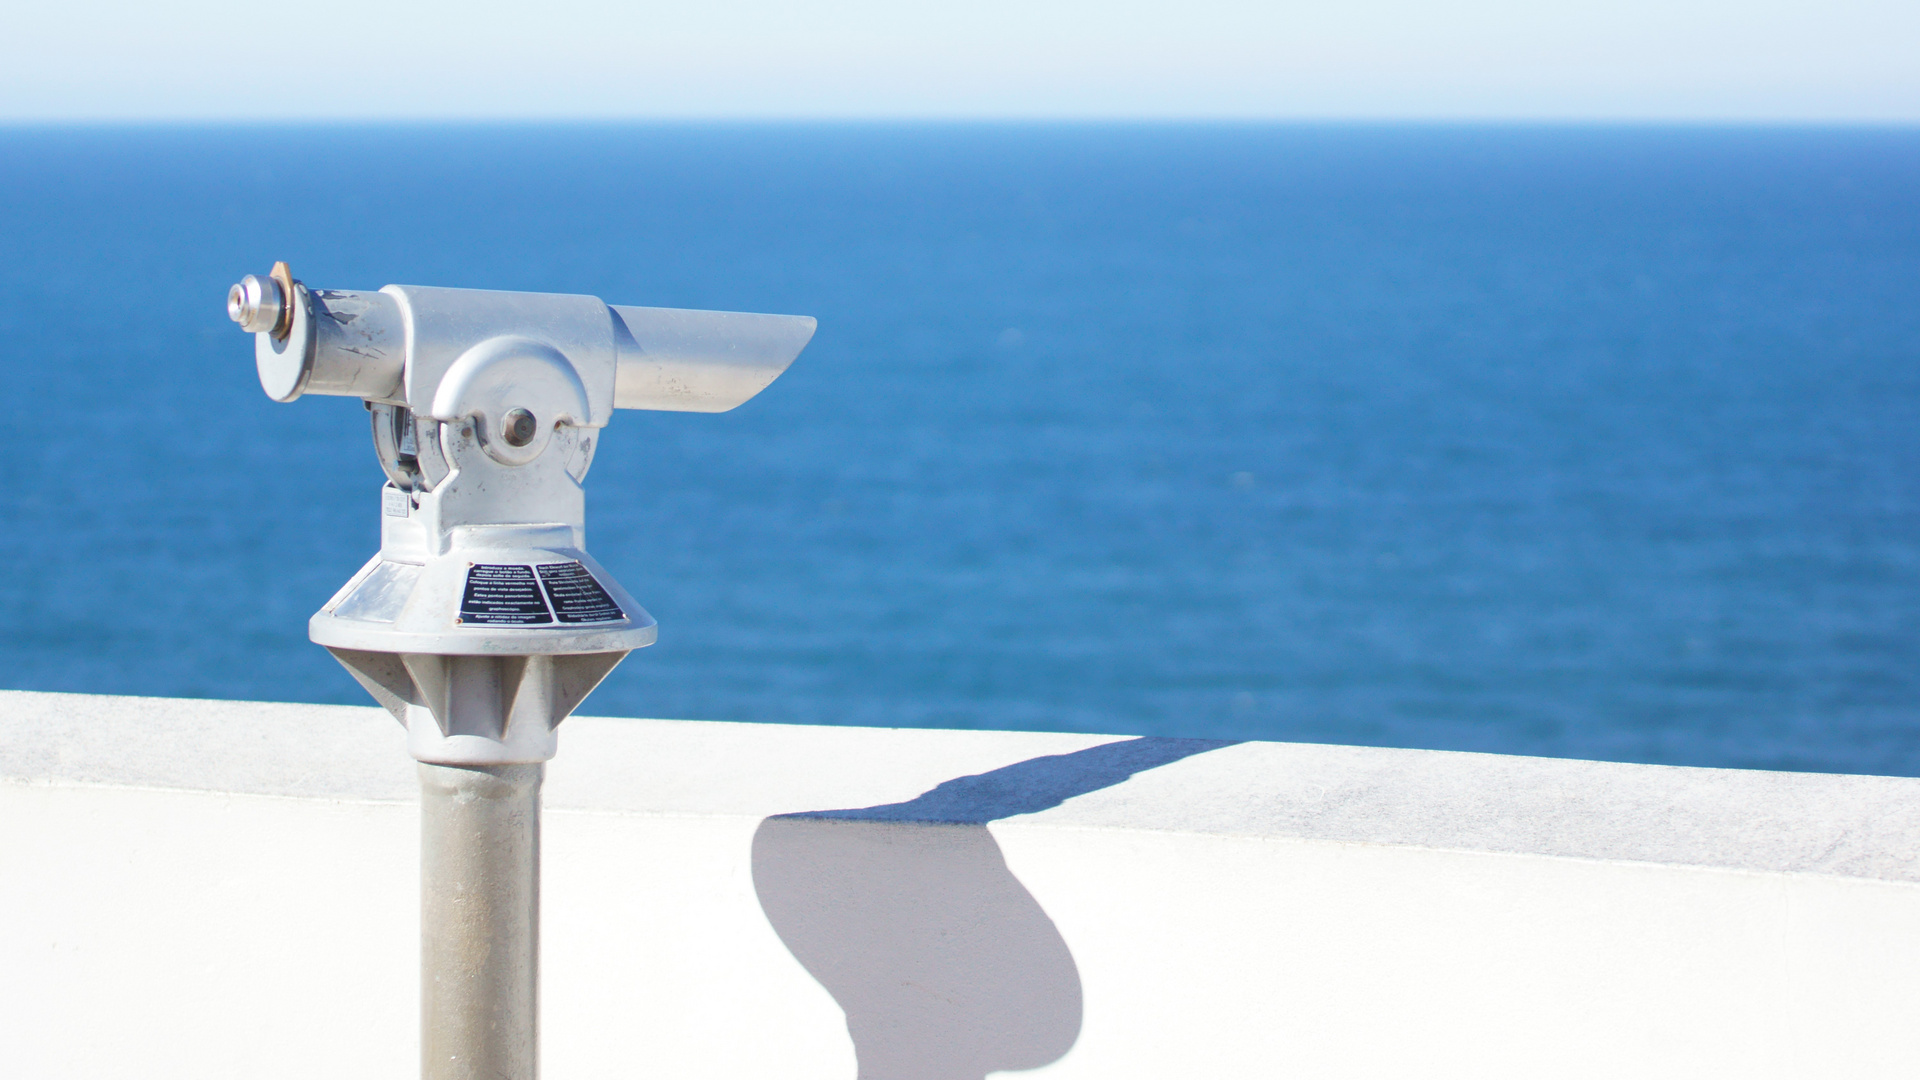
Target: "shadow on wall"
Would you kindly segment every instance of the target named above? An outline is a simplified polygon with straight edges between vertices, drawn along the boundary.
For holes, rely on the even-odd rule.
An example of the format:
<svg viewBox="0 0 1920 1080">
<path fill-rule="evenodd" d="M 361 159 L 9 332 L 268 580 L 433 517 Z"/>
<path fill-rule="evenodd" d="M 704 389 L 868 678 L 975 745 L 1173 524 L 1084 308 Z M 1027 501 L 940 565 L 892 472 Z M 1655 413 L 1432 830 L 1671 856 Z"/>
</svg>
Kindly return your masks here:
<svg viewBox="0 0 1920 1080">
<path fill-rule="evenodd" d="M 989 1072 L 1034 1069 L 1060 1059 L 1075 1043 L 1081 1026 L 1082 991 L 1074 959 L 1050 918 L 1009 869 L 986 823 L 1057 806 L 1068 798 L 1113 786 L 1142 771 L 1231 744 L 1223 741 L 1139 738 L 1016 763 L 990 772 L 949 780 L 908 802 L 862 808 L 798 813 L 766 818 L 755 832 L 752 875 L 761 907 L 786 946 L 842 1007 L 857 1055 L 859 1080 L 983 1080 Z"/>
</svg>

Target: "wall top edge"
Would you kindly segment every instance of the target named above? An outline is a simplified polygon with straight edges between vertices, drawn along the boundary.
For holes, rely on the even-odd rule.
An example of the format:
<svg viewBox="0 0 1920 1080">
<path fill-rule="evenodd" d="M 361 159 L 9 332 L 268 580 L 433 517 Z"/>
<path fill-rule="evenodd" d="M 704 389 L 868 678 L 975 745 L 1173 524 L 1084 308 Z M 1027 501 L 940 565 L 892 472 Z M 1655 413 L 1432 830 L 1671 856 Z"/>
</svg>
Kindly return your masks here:
<svg viewBox="0 0 1920 1080">
<path fill-rule="evenodd" d="M 1920 779 L 1694 768 L 1384 748 L 987 731 L 858 728 L 576 717 L 562 725 L 560 756 L 549 765 L 546 804 L 555 809 L 658 815 L 787 816 L 819 820 L 1103 829 L 1372 844 L 1920 883 Z M 337 800 L 413 801 L 416 783 L 403 732 L 384 710 L 359 707 L 0 691 L 0 781 L 144 787 Z"/>
</svg>

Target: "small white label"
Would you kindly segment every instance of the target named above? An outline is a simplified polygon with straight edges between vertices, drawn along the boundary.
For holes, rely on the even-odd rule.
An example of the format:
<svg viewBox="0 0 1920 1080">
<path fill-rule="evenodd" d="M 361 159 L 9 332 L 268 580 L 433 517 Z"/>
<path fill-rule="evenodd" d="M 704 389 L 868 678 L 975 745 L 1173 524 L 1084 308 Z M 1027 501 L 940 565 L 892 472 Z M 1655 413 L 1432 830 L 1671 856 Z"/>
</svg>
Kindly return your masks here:
<svg viewBox="0 0 1920 1080">
<path fill-rule="evenodd" d="M 385 516 L 404 518 L 410 516 L 411 502 L 409 495 L 405 492 L 389 486 L 383 490 L 383 511 Z"/>
</svg>

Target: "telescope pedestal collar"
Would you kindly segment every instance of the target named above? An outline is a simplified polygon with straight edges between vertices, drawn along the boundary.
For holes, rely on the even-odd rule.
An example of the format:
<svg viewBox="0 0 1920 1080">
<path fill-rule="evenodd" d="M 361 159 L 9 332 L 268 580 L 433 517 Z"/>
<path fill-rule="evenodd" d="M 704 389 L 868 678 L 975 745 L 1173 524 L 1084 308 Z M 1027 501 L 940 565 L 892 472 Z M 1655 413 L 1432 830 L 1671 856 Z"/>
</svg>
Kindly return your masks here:
<svg viewBox="0 0 1920 1080">
<path fill-rule="evenodd" d="M 474 542 L 433 557 L 410 549 L 376 555 L 309 622 L 310 633 L 408 730 L 409 750 L 419 761 L 450 765 L 494 765 L 542 762 L 557 751 L 556 728 L 629 652 L 655 641 L 656 623 L 588 554 L 571 544 L 572 528 L 499 526 L 462 534 Z"/>
</svg>

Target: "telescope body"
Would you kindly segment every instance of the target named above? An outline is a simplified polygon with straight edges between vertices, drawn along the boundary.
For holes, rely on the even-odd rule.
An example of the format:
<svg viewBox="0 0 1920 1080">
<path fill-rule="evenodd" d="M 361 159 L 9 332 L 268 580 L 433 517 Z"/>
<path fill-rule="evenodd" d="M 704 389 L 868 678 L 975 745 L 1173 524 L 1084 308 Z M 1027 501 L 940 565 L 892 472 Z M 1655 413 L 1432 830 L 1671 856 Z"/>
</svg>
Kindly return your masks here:
<svg viewBox="0 0 1920 1080">
<path fill-rule="evenodd" d="M 264 391 L 283 403 L 310 394 L 360 397 L 371 412 L 374 445 L 387 480 L 381 492 L 382 549 L 309 622 L 309 632 L 408 728 L 411 753 L 422 762 L 445 765 L 502 765 L 545 761 L 556 751 L 555 728 L 628 652 L 656 640 L 656 622 L 586 551 L 584 482 L 603 430 L 617 408 L 721 413 L 742 404 L 779 377 L 811 338 L 816 321 L 805 317 L 608 305 L 596 297 L 389 285 L 377 291 L 310 289 L 278 265 L 271 276 L 246 278 L 229 297 L 230 315 L 256 334 L 256 364 Z"/>
<path fill-rule="evenodd" d="M 430 413 L 441 378 L 468 347 L 492 337 L 522 335 L 557 346 L 582 376 L 602 427 L 611 408 L 704 412 L 726 412 L 756 395 L 782 373 L 812 336 L 816 321 L 808 317 L 609 305 L 594 297 L 390 285 L 378 291 L 310 290 L 296 281 L 290 323 L 284 337 L 263 331 L 256 340 L 256 358 L 264 391 L 276 401 L 289 402 L 308 392 L 409 405 L 415 412 Z M 596 377 L 603 367 L 612 371 L 612 382 Z"/>
</svg>

